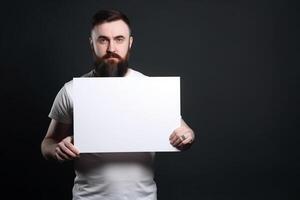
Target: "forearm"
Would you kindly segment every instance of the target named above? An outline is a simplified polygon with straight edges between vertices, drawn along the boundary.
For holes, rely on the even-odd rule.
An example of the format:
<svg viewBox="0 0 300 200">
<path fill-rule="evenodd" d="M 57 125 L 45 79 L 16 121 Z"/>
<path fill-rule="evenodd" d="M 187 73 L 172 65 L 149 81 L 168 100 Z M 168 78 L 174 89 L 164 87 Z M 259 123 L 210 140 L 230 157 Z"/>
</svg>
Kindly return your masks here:
<svg viewBox="0 0 300 200">
<path fill-rule="evenodd" d="M 43 155 L 45 159 L 50 160 L 55 160 L 56 158 L 55 154 L 55 150 L 57 146 L 58 142 L 51 138 L 44 138 L 43 142 L 42 140 L 41 149 L 42 155 Z"/>
</svg>

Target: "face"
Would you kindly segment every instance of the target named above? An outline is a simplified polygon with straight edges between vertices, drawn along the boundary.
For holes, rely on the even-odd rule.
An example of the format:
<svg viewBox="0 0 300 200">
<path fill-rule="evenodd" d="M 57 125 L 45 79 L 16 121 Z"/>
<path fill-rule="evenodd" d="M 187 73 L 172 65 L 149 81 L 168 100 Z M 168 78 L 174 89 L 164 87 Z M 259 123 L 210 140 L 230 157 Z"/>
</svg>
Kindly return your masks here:
<svg viewBox="0 0 300 200">
<path fill-rule="evenodd" d="M 91 32 L 91 36 L 90 40 L 92 49 L 96 60 L 96 64 L 103 68 L 107 68 L 107 70 L 113 71 L 117 70 L 118 65 L 128 61 L 129 51 L 132 45 L 133 39 L 130 35 L 130 31 L 129 28 L 125 22 L 121 20 L 116 21 L 103 23 L 94 27 Z M 97 71 L 97 66 L 96 69 Z"/>
</svg>

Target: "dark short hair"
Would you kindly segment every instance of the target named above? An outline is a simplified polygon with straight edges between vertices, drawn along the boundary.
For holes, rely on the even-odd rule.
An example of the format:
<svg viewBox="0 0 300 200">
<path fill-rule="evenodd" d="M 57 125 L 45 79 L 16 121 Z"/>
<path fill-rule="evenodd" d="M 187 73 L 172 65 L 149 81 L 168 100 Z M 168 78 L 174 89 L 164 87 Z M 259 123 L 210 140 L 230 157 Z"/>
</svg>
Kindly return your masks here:
<svg viewBox="0 0 300 200">
<path fill-rule="evenodd" d="M 106 22 L 110 22 L 120 20 L 124 21 L 128 26 L 129 27 L 129 31 L 131 32 L 131 28 L 129 18 L 123 13 L 117 10 L 98 10 L 94 15 L 92 19 L 92 21 L 91 26 L 92 24 L 91 30 L 97 25 L 99 25 Z"/>
</svg>

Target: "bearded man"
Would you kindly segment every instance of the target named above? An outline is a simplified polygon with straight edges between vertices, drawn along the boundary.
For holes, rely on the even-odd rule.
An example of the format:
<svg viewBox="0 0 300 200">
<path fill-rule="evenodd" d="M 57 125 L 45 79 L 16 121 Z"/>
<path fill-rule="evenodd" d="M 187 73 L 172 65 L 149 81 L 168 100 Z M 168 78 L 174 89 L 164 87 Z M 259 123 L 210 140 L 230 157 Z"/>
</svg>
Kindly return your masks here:
<svg viewBox="0 0 300 200">
<path fill-rule="evenodd" d="M 73 145 L 72 137 L 73 121 L 73 93 L 72 89 L 73 81 L 66 82 L 58 93 L 54 101 L 49 114 L 51 121 L 46 134 L 41 145 L 41 150 L 44 157 L 48 160 L 52 159 L 60 162 L 73 160 L 75 172 L 76 176 L 74 180 L 73 193 L 73 200 L 85 199 L 94 200 L 119 200 L 123 199 L 136 200 L 157 200 L 156 188 L 156 184 L 154 180 L 153 166 L 154 152 L 126 153 L 90 153 L 80 154 L 79 150 Z M 133 40 L 130 23 L 128 17 L 119 11 L 113 10 L 99 10 L 93 17 L 90 39 L 90 43 L 94 58 L 94 69 L 82 77 L 118 77 L 131 78 L 129 77 L 142 78 L 146 76 L 128 67 L 129 55 Z M 179 149 L 187 149 L 192 145 L 195 136 L 191 128 L 182 120 L 180 125 L 170 136 L 170 143 L 175 147 Z"/>
</svg>

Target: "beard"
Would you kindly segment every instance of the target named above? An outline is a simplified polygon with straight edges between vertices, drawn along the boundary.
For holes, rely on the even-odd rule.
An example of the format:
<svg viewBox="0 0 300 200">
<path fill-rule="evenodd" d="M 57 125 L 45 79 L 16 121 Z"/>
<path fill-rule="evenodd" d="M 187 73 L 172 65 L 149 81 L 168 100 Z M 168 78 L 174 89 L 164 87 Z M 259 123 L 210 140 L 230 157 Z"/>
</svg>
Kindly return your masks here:
<svg viewBox="0 0 300 200">
<path fill-rule="evenodd" d="M 129 49 L 124 59 L 119 55 L 115 53 L 111 52 L 110 52 L 106 54 L 101 58 L 96 57 L 96 59 L 94 63 L 94 76 L 97 77 L 123 77 L 126 73 L 128 69 L 129 51 Z M 119 61 L 115 61 L 116 58 Z"/>
</svg>

